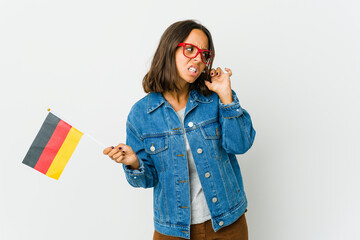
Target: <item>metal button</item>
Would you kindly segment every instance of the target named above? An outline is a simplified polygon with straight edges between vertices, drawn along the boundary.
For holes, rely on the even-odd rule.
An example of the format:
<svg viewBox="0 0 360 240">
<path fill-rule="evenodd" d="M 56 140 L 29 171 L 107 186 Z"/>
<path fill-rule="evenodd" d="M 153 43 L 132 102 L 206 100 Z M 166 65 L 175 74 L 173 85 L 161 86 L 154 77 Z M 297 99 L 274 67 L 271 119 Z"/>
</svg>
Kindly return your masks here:
<svg viewBox="0 0 360 240">
<path fill-rule="evenodd" d="M 210 173 L 208 171 L 206 174 L 205 172 L 205 177 L 208 178 L 210 177 Z"/>
<path fill-rule="evenodd" d="M 213 203 L 216 203 L 217 202 L 217 198 L 215 196 L 212 200 Z"/>
<path fill-rule="evenodd" d="M 134 179 L 138 178 L 136 177 L 135 175 Z"/>
<path fill-rule="evenodd" d="M 150 148 L 150 149 L 153 153 L 155 151 L 155 147 L 152 145 Z"/>
<path fill-rule="evenodd" d="M 236 111 L 240 111 L 238 108 Z"/>
<path fill-rule="evenodd" d="M 189 127 L 193 127 L 194 123 L 193 125 L 193 122 L 189 122 L 188 125 Z"/>
<path fill-rule="evenodd" d="M 219 224 L 221 226 L 225 223 L 222 221 L 220 221 Z"/>
<path fill-rule="evenodd" d="M 197 151 L 198 154 L 200 154 L 204 151 L 200 148 L 198 148 Z"/>
</svg>

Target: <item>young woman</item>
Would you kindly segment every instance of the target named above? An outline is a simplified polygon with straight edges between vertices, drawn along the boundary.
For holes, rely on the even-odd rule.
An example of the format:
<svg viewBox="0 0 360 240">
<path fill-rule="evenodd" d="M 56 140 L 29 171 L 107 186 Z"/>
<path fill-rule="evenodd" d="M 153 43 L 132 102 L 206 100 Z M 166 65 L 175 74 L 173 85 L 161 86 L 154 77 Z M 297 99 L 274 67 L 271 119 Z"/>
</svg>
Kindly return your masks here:
<svg viewBox="0 0 360 240">
<path fill-rule="evenodd" d="M 134 104 L 128 116 L 126 128 L 127 132 L 126 143 L 104 149 L 104 153 L 118 163 L 122 163 L 129 184 L 135 187 L 154 188 L 154 222 L 155 230 L 153 239 L 244 239 L 248 239 L 248 232 L 245 214 L 247 203 L 241 173 L 235 154 L 243 154 L 252 146 L 255 134 L 249 114 L 240 105 L 236 93 L 231 89 L 230 80 L 233 71 L 226 67 L 225 72 L 220 68 L 213 69 L 214 49 L 212 38 L 207 28 L 191 19 L 177 22 L 168 27 L 161 38 L 149 71 L 143 79 L 143 88 L 147 95 Z"/>
</svg>

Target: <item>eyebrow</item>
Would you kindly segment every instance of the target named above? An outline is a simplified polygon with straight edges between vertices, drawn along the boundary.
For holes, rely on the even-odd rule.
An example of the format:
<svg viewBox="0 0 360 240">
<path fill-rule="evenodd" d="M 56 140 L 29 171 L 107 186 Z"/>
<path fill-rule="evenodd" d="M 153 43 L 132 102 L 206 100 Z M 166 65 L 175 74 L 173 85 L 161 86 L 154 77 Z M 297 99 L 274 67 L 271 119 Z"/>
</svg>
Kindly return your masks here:
<svg viewBox="0 0 360 240">
<path fill-rule="evenodd" d="M 209 52 L 209 49 L 207 48 L 201 48 L 197 45 L 192 43 L 189 43 L 203 50 L 208 50 Z"/>
<path fill-rule="evenodd" d="M 196 45 L 194 45 L 203 50 L 209 50 L 206 48 L 201 48 Z"/>
</svg>

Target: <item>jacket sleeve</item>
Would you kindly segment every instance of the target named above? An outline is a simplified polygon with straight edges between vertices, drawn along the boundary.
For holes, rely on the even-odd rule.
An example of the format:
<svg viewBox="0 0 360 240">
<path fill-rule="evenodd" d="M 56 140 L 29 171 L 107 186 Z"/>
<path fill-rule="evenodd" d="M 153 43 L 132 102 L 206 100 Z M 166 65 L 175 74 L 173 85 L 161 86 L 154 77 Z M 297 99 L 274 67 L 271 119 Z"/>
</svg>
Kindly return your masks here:
<svg viewBox="0 0 360 240">
<path fill-rule="evenodd" d="M 252 125 L 252 122 L 249 113 L 245 109 L 241 108 L 240 104 L 235 92 L 232 89 L 233 98 L 233 102 L 229 104 L 224 104 L 219 100 L 219 117 L 222 130 L 222 146 L 226 151 L 227 153 L 234 154 L 242 154 L 249 150 L 253 143 L 255 136 L 256 132 Z"/>
<path fill-rule="evenodd" d="M 155 186 L 158 182 L 158 178 L 156 170 L 152 160 L 149 155 L 145 152 L 144 147 L 144 143 L 142 137 L 138 133 L 134 126 L 127 120 L 126 129 L 126 145 L 130 146 L 136 154 L 139 160 L 140 165 L 139 170 L 132 170 L 128 165 L 123 165 L 127 180 L 131 186 L 136 187 L 150 188 Z"/>
</svg>

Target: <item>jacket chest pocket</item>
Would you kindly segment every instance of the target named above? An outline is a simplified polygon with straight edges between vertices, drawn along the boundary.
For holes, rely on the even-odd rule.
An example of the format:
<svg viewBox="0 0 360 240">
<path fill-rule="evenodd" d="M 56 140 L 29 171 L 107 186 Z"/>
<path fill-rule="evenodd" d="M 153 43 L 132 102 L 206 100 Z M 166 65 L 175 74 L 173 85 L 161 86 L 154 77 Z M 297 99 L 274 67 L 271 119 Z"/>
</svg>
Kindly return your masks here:
<svg viewBox="0 0 360 240">
<path fill-rule="evenodd" d="M 220 152 L 221 148 L 221 130 L 219 122 L 214 122 L 207 124 L 200 127 L 203 136 L 207 145 L 208 145 L 210 153 L 211 153 L 211 157 L 218 158 L 222 157 L 221 156 Z"/>
<path fill-rule="evenodd" d="M 168 164 L 169 153 L 168 148 L 168 136 L 161 136 L 159 137 L 148 137 L 144 139 L 145 150 L 150 156 L 153 160 L 154 164 L 158 172 L 167 170 Z"/>
</svg>

